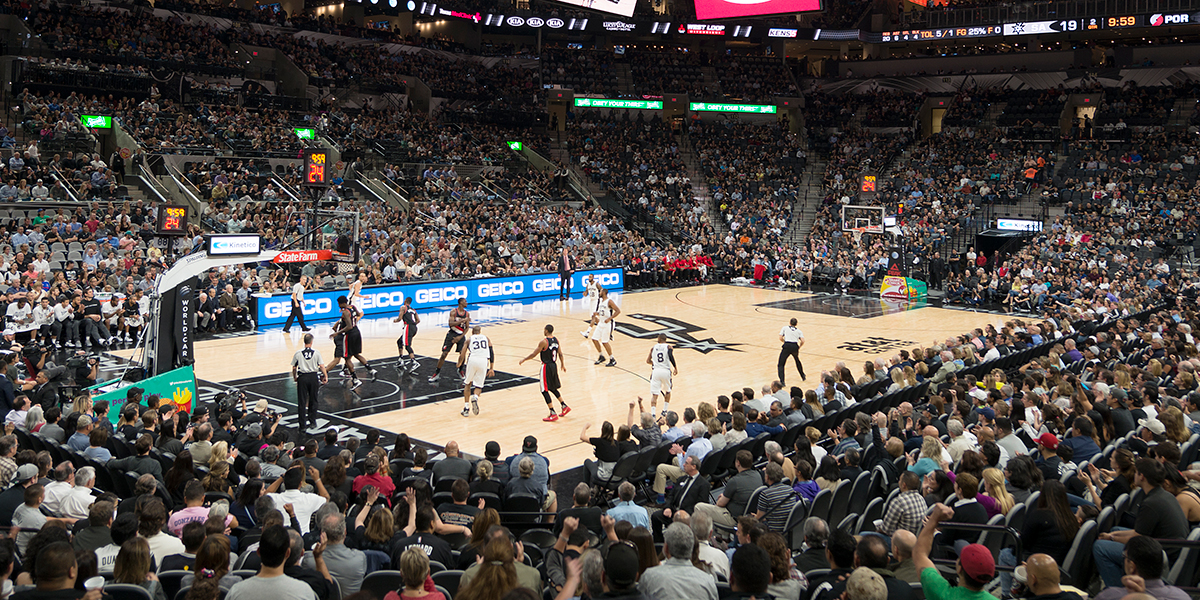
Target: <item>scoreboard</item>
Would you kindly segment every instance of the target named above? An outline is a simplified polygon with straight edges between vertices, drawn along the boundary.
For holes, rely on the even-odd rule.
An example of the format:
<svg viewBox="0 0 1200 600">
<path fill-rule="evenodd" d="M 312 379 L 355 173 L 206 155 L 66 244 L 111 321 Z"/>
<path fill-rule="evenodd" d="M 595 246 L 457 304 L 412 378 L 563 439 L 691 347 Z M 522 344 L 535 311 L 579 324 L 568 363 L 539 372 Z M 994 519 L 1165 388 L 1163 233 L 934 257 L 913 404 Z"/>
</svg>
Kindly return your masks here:
<svg viewBox="0 0 1200 600">
<path fill-rule="evenodd" d="M 304 157 L 304 168 L 303 173 L 305 186 L 324 186 L 328 185 L 328 161 L 329 157 L 327 151 L 323 150 L 310 150 L 305 152 Z"/>
<path fill-rule="evenodd" d="M 181 236 L 187 234 L 188 222 L 188 207 L 181 205 L 163 205 L 158 210 L 156 231 L 157 235 L 164 236 L 177 235 Z"/>
</svg>

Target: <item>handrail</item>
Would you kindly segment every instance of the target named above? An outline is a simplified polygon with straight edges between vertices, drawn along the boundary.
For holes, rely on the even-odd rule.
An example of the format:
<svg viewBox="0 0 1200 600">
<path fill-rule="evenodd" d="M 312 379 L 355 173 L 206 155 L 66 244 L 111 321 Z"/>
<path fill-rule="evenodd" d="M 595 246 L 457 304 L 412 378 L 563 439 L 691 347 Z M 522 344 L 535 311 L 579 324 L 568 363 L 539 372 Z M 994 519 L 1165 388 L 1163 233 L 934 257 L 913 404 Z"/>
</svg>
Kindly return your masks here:
<svg viewBox="0 0 1200 600">
<path fill-rule="evenodd" d="M 291 186 L 286 183 L 283 179 L 279 178 L 276 174 L 272 173 L 269 178 L 269 180 L 276 184 L 279 188 L 295 202 L 304 202 L 304 200 L 291 189 Z"/>
<path fill-rule="evenodd" d="M 71 180 L 61 173 L 57 166 L 51 165 L 50 170 L 51 174 L 62 184 L 69 198 L 75 202 L 81 202 L 78 192 L 73 186 Z"/>
<path fill-rule="evenodd" d="M 170 197 L 170 193 L 163 184 L 146 169 L 144 164 L 138 164 L 134 176 L 146 182 L 152 192 L 158 197 L 161 202 L 169 203 Z"/>
<path fill-rule="evenodd" d="M 177 183 L 181 191 L 197 206 L 203 205 L 202 192 L 177 168 L 164 161 L 163 165 L 167 172 Z"/>
</svg>

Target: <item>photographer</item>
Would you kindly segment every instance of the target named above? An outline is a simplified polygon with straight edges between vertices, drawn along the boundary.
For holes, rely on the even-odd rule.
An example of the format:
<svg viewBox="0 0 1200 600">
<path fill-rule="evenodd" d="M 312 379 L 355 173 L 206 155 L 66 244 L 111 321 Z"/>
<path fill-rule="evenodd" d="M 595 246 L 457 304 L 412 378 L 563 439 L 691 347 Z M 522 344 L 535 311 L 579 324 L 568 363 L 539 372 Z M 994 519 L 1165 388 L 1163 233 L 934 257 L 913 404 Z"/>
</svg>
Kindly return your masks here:
<svg viewBox="0 0 1200 600">
<path fill-rule="evenodd" d="M 72 374 L 76 387 L 83 389 L 91 386 L 95 384 L 98 377 L 98 371 L 99 359 L 95 356 L 88 356 L 86 352 L 80 351 L 68 358 L 66 365 L 68 372 Z"/>
</svg>

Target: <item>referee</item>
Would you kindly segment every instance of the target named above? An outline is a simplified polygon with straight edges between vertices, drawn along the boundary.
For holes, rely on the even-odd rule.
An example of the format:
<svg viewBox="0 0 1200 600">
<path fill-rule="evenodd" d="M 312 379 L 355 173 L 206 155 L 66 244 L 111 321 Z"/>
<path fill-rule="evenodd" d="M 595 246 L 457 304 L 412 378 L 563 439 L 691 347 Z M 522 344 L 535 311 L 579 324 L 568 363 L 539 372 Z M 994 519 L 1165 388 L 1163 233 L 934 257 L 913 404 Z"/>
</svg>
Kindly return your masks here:
<svg viewBox="0 0 1200 600">
<path fill-rule="evenodd" d="M 792 318 L 789 325 L 782 328 L 779 335 L 779 339 L 783 343 L 777 365 L 779 382 L 783 384 L 785 380 L 785 368 L 789 358 L 794 359 L 797 369 L 802 380 L 807 380 L 799 356 L 799 351 L 804 342 L 804 335 L 797 327 L 798 322 L 796 318 Z"/>
<path fill-rule="evenodd" d="M 319 352 L 312 348 L 314 337 L 311 333 L 306 333 L 303 339 L 305 347 L 295 353 L 292 362 L 292 376 L 297 385 L 299 424 L 299 432 L 307 432 L 309 424 L 315 427 L 318 409 L 318 392 L 321 384 L 328 380 L 328 374 Z"/>
<path fill-rule="evenodd" d="M 298 319 L 302 331 L 308 332 L 310 328 L 306 326 L 303 315 L 304 295 L 305 290 L 309 281 L 307 276 L 302 275 L 300 279 L 293 287 L 291 298 L 291 311 L 283 329 L 283 333 L 289 333 L 292 324 L 294 320 Z"/>
</svg>

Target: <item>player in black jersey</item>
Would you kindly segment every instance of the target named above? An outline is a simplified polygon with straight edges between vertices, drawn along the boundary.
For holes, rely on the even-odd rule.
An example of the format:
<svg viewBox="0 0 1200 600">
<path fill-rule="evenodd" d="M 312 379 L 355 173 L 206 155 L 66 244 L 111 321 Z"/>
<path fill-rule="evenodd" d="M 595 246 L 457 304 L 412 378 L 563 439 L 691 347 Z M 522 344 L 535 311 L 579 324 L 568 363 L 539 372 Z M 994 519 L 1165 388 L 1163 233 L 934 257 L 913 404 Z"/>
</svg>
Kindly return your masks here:
<svg viewBox="0 0 1200 600">
<path fill-rule="evenodd" d="M 404 300 L 399 315 L 393 322 L 403 322 L 402 332 L 396 343 L 398 347 L 400 356 L 397 362 L 397 369 L 401 372 L 415 372 L 419 366 L 414 354 L 411 343 L 416 334 L 420 318 L 416 311 L 411 307 L 412 297 L 407 295 Z M 405 365 L 404 353 L 407 349 L 409 365 Z"/>
<path fill-rule="evenodd" d="M 335 359 L 325 368 L 330 372 L 344 358 L 345 366 L 343 373 L 350 381 L 350 390 L 352 391 L 362 385 L 356 374 L 351 362 L 352 358 L 357 359 L 375 380 L 378 376 L 377 372 L 361 354 L 362 350 L 362 342 L 361 333 L 357 326 L 357 322 L 362 315 L 357 308 L 350 304 L 346 296 L 339 296 L 337 300 L 341 314 L 339 320 L 335 323 L 333 332 L 330 337 L 335 340 Z"/>
<path fill-rule="evenodd" d="M 566 368 L 559 342 L 553 335 L 554 328 L 552 324 L 547 324 L 544 329 L 544 337 L 532 353 L 520 361 L 519 365 L 540 355 L 542 364 L 540 374 L 541 392 L 550 412 L 549 416 L 542 420 L 549 422 L 557 421 L 560 415 L 555 413 L 551 394 L 558 399 L 561 406 L 561 416 L 566 416 L 571 410 L 562 399 L 558 390 L 561 386 L 556 365 L 561 365 L 562 372 L 566 372 Z"/>
</svg>

